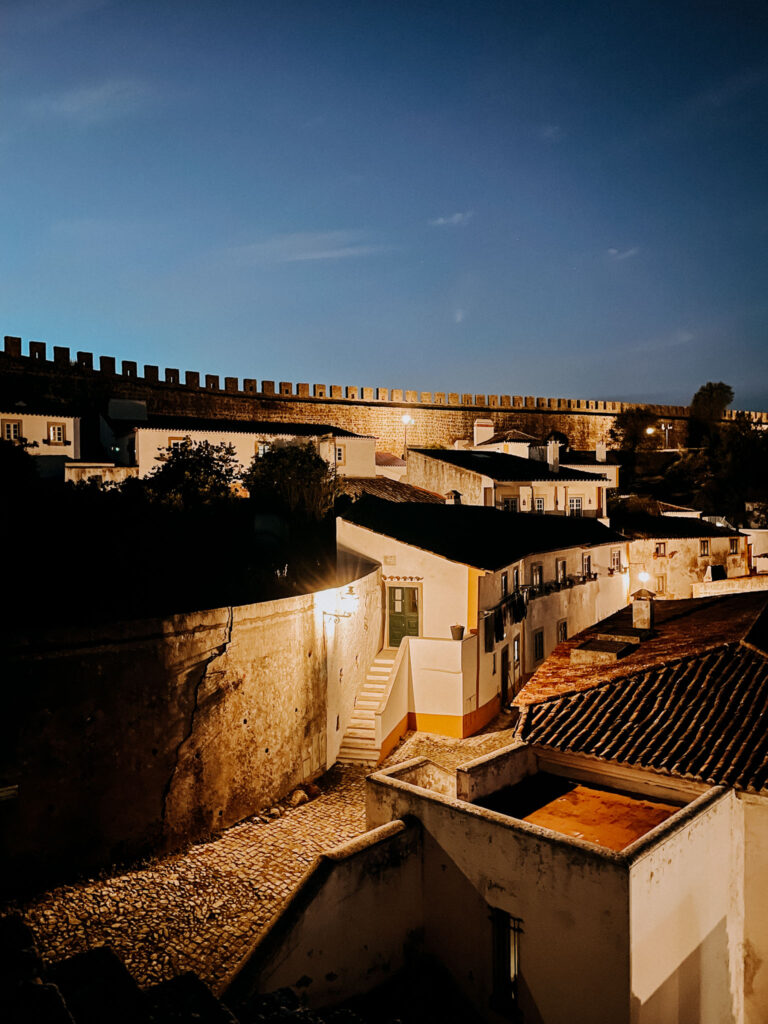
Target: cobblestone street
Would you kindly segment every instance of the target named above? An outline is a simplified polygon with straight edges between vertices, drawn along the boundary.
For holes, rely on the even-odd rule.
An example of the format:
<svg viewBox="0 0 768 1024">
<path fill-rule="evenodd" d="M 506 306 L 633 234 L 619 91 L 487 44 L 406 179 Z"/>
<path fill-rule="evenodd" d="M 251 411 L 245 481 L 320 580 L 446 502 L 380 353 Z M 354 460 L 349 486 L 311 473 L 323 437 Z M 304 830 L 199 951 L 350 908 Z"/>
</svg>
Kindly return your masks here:
<svg viewBox="0 0 768 1024">
<path fill-rule="evenodd" d="M 216 991 L 291 893 L 318 854 L 365 831 L 364 769 L 336 765 L 320 781 L 321 795 L 301 806 L 284 809 L 283 815 L 268 822 L 253 818 L 231 828 L 215 839 L 146 866 L 111 877 L 58 887 L 19 909 L 37 936 L 39 951 L 45 960 L 56 961 L 93 946 L 108 945 L 116 951 L 142 987 L 192 969 Z M 486 732 L 462 741 L 429 734 L 413 734 L 406 738 L 385 763 L 390 764 L 421 754 L 449 768 L 512 742 L 512 733 L 502 715 Z"/>
</svg>

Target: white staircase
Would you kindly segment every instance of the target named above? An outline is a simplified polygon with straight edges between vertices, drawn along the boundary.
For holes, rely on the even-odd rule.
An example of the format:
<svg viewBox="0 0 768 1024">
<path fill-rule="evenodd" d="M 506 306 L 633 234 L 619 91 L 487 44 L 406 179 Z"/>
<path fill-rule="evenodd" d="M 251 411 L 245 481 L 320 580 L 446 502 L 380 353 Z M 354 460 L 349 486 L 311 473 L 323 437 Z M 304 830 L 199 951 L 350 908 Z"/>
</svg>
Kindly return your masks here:
<svg viewBox="0 0 768 1024">
<path fill-rule="evenodd" d="M 349 724 L 344 734 L 337 759 L 341 763 L 352 763 L 374 765 L 378 763 L 380 752 L 375 736 L 375 716 L 387 691 L 388 682 L 393 667 L 397 652 L 393 650 L 382 649 L 375 658 L 369 669 L 365 680 L 356 694 L 354 707 Z"/>
</svg>

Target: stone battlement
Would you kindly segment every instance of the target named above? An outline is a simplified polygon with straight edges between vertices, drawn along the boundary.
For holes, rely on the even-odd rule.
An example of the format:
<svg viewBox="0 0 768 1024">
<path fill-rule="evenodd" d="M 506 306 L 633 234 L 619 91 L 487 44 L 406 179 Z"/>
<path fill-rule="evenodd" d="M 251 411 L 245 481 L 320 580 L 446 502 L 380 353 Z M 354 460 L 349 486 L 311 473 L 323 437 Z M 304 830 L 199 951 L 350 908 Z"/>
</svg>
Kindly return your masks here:
<svg viewBox="0 0 768 1024">
<path fill-rule="evenodd" d="M 143 374 L 135 361 L 123 360 L 119 369 L 114 356 L 95 356 L 89 352 L 78 351 L 73 358 L 69 348 L 54 346 L 49 360 L 46 343 L 30 340 L 26 356 L 22 349 L 22 341 L 19 337 L 5 336 L 5 355 L 15 359 L 23 359 L 38 365 L 46 363 L 60 371 L 72 370 L 125 380 L 227 394 L 337 401 L 385 403 L 425 406 L 456 406 L 498 410 L 541 409 L 605 413 L 613 415 L 633 405 L 629 403 L 591 399 L 550 398 L 531 396 L 418 391 L 406 389 L 281 382 L 251 378 L 223 377 L 218 375 L 168 368 L 161 371 L 157 365 L 143 365 Z M 684 406 L 653 405 L 653 409 L 661 416 L 678 417 L 688 416 L 688 409 Z M 758 418 L 768 418 L 768 414 L 758 414 Z"/>
</svg>

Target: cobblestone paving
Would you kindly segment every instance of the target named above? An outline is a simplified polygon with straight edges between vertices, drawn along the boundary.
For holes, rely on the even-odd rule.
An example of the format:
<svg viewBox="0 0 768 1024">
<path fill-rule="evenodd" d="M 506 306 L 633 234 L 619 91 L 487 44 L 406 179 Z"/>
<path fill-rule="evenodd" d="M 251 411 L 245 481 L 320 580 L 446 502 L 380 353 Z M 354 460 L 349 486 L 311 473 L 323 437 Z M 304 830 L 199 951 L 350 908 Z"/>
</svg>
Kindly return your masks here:
<svg viewBox="0 0 768 1024">
<path fill-rule="evenodd" d="M 117 952 L 140 985 L 147 986 L 186 970 L 194 970 L 216 991 L 291 893 L 318 854 L 365 831 L 364 769 L 336 765 L 322 778 L 320 797 L 298 807 L 285 809 L 283 816 L 267 823 L 255 817 L 231 828 L 217 838 L 184 852 L 117 875 L 60 887 L 42 895 L 20 909 L 36 935 L 43 959 L 54 962 L 93 946 L 108 944 Z M 506 726 L 509 720 L 501 716 L 485 733 L 463 740 L 418 733 L 408 736 L 385 762 L 389 765 L 421 754 L 449 768 L 512 742 L 512 733 Z"/>
</svg>

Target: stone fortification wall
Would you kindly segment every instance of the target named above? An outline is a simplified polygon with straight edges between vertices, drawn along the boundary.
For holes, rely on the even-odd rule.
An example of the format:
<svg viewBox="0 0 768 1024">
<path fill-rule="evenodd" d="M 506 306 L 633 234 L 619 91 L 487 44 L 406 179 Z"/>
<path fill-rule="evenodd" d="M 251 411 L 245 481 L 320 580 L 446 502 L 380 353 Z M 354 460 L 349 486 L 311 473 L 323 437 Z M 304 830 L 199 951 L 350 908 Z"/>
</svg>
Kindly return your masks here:
<svg viewBox="0 0 768 1024">
<path fill-rule="evenodd" d="M 156 851 L 167 851 L 220 830 L 271 804 L 333 762 L 353 694 L 380 646 L 381 584 L 379 568 L 353 582 L 350 594 L 343 588 L 258 604 L 201 611 L 169 618 L 116 623 L 100 627 L 3 638 L 3 678 L 14 684 L 6 699 L 5 723 L 13 729 L 3 742 L 5 768 L 19 785 L 17 797 L 0 802 L 0 829 L 5 881 L 32 884 Z M 333 686 L 329 686 L 328 663 L 334 670 Z"/>
<path fill-rule="evenodd" d="M 401 417 L 405 412 L 414 419 L 408 428 L 408 443 L 413 446 L 452 444 L 456 439 L 470 438 L 475 418 L 491 419 L 497 429 L 515 427 L 539 437 L 554 431 L 564 434 L 575 448 L 593 448 L 598 441 L 606 441 L 615 414 L 632 406 L 620 402 L 511 395 L 426 392 L 395 389 L 243 379 L 171 369 L 146 364 L 142 370 L 134 361 L 123 361 L 119 369 L 114 358 L 78 351 L 73 358 L 68 348 L 54 347 L 50 360 L 45 343 L 29 341 L 28 354 L 23 354 L 21 338 L 5 337 L 5 353 L 0 355 L 0 368 L 4 381 L 0 397 L 10 398 L 23 390 L 25 399 L 66 399 L 86 410 L 103 410 L 110 396 L 146 400 L 149 412 L 203 417 L 327 423 L 376 437 L 379 449 L 401 452 L 405 438 Z M 670 425 L 669 444 L 684 443 L 688 408 L 682 406 L 652 406 Z M 768 424 L 768 412 L 749 414 Z"/>
</svg>

